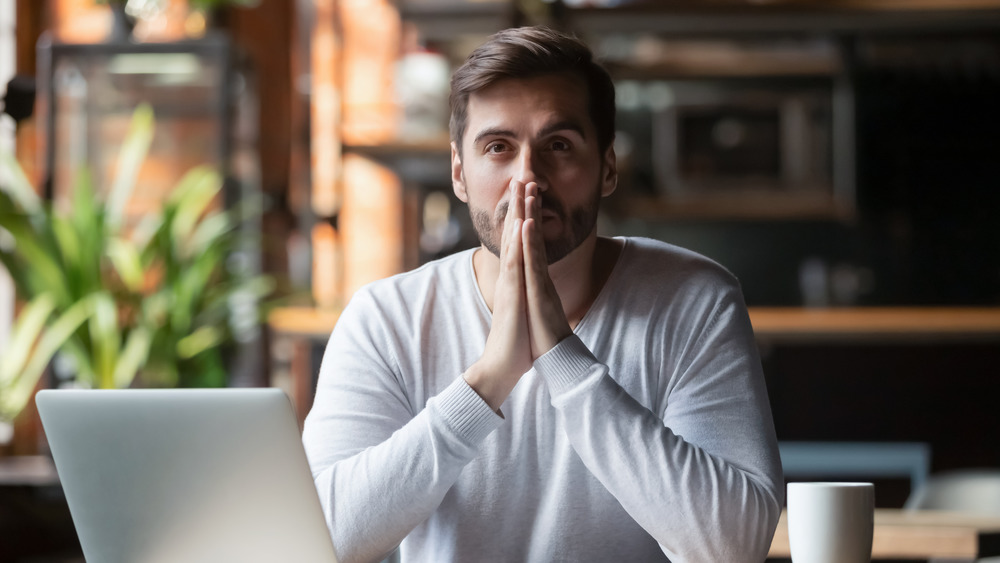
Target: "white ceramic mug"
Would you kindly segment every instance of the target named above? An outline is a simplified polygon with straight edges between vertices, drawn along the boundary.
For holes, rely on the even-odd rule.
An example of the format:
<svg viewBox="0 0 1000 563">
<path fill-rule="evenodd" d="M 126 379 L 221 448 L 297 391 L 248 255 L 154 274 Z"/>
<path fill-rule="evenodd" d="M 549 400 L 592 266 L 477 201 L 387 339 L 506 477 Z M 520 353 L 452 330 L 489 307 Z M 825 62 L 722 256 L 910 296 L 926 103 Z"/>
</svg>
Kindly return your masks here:
<svg viewBox="0 0 1000 563">
<path fill-rule="evenodd" d="M 787 514 L 790 549 L 793 563 L 869 563 L 871 558 L 874 523 L 874 485 L 870 483 L 792 482 L 787 486 Z"/>
</svg>

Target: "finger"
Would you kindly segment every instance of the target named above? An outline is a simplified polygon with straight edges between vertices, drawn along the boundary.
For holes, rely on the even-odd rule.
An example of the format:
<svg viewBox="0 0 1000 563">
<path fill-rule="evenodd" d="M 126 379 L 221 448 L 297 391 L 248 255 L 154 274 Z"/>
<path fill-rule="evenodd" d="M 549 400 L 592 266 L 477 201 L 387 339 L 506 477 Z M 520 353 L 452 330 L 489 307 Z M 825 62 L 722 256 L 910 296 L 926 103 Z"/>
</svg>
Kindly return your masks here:
<svg viewBox="0 0 1000 563">
<path fill-rule="evenodd" d="M 512 180 L 511 185 L 511 191 L 509 203 L 508 212 L 513 212 L 512 216 L 523 220 L 525 217 L 524 207 L 525 189 L 525 184 L 516 180 Z"/>
<path fill-rule="evenodd" d="M 532 182 L 525 185 L 524 216 L 526 222 L 528 219 L 540 220 L 540 201 L 541 199 L 538 194 L 537 184 Z"/>
<path fill-rule="evenodd" d="M 544 284 L 540 278 L 548 273 L 539 271 L 537 244 L 539 237 L 536 218 L 525 220 L 522 231 L 524 262 L 525 293 L 528 330 L 532 361 L 540 356 L 548 348 L 545 344 L 547 328 L 544 321 L 545 313 L 545 307 L 544 303 L 548 297 L 544 289 Z"/>
<path fill-rule="evenodd" d="M 539 201 L 537 183 L 533 182 L 530 182 L 525 185 L 524 191 L 525 205 L 524 216 L 525 220 L 533 218 L 538 218 L 536 204 Z"/>
<path fill-rule="evenodd" d="M 541 242 L 540 223 L 540 203 L 541 199 L 538 195 L 538 187 L 536 182 L 529 182 L 525 187 L 525 220 L 522 229 L 523 251 L 525 266 L 526 287 L 529 293 L 534 289 L 541 289 L 538 285 L 538 273 L 539 250 L 543 253 L 542 257 L 544 261 L 544 246 Z"/>
<path fill-rule="evenodd" d="M 512 228 L 510 236 L 507 242 L 506 255 L 503 265 L 505 269 L 509 269 L 515 271 L 520 271 L 523 267 L 523 220 L 519 218 L 514 218 L 511 220 Z"/>
<path fill-rule="evenodd" d="M 525 284 L 524 274 L 525 274 L 522 233 L 523 229 L 523 220 L 515 217 L 508 255 L 508 270 L 516 283 L 511 284 L 518 289 L 518 300 L 523 302 L 523 296 Z"/>
<path fill-rule="evenodd" d="M 533 216 L 539 221 L 541 221 L 542 203 L 542 199 L 537 193 L 537 188 L 533 202 Z M 537 226 L 537 229 L 541 229 L 541 225 L 540 222 Z M 541 237 L 540 230 L 539 232 L 539 237 Z M 544 243 L 542 246 L 544 247 Z"/>
<path fill-rule="evenodd" d="M 508 204 L 501 233 L 500 247 L 501 251 L 501 259 L 510 241 L 512 231 L 514 230 L 514 221 L 517 217 L 518 212 L 517 207 L 514 203 L 517 188 L 515 180 L 509 184 Z"/>
<path fill-rule="evenodd" d="M 528 328 L 531 344 L 533 360 L 544 354 L 571 332 L 558 294 L 548 271 L 542 234 L 536 219 L 532 219 L 524 223 L 522 230 L 525 276 L 525 290 L 528 319 Z"/>
<path fill-rule="evenodd" d="M 545 258 L 544 246 L 539 226 L 539 221 L 533 217 L 524 222 L 521 235 L 522 241 L 522 252 L 524 259 L 526 289 L 529 295 L 529 300 L 532 293 L 542 292 L 545 287 L 545 280 L 548 276 L 547 265 Z"/>
<path fill-rule="evenodd" d="M 526 325 L 525 315 L 527 308 L 525 293 L 525 286 L 522 232 L 522 220 L 515 217 L 512 221 L 514 227 L 507 247 L 504 251 L 494 308 L 494 318 L 500 318 L 503 325 L 515 332 L 507 334 L 509 338 L 516 339 L 516 327 Z"/>
<path fill-rule="evenodd" d="M 473 367 L 478 367 L 467 381 L 494 410 L 498 409 L 524 373 L 529 370 L 533 361 L 528 331 L 527 308 L 523 279 L 522 235 L 523 221 L 519 218 L 511 217 L 511 235 L 506 247 L 502 249 L 501 270 L 496 288 L 493 315 L 483 354 Z"/>
<path fill-rule="evenodd" d="M 525 185 L 525 199 L 524 208 L 525 224 L 529 226 L 522 235 L 526 243 L 524 249 L 526 260 L 531 261 L 536 259 L 537 250 L 541 249 L 543 253 L 542 258 L 544 262 L 544 243 L 539 244 L 542 240 L 540 231 L 541 225 L 541 198 L 538 193 L 538 186 L 536 182 L 530 182 Z M 528 230 L 532 231 L 529 237 Z"/>
<path fill-rule="evenodd" d="M 523 228 L 524 232 L 522 236 L 525 242 L 524 247 L 524 254 L 527 262 L 534 263 L 547 271 L 547 256 L 544 243 L 544 239 L 541 230 L 541 198 L 536 195 L 534 196 L 528 195 L 525 202 L 526 215 L 525 224 L 527 225 L 529 220 L 531 221 L 530 228 Z"/>
</svg>

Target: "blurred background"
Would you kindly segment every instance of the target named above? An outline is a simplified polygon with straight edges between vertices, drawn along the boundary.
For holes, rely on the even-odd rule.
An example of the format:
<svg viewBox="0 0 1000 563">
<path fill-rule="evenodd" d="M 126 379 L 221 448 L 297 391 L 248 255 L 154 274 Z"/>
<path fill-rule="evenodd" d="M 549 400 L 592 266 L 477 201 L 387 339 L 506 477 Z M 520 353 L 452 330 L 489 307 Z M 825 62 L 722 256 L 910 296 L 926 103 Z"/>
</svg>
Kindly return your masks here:
<svg viewBox="0 0 1000 563">
<path fill-rule="evenodd" d="M 171 274 L 140 245 L 134 285 L 119 241 L 108 266 L 117 303 L 116 348 L 125 359 L 133 336 L 146 355 L 107 386 L 275 385 L 287 390 L 302 418 L 309 407 L 323 346 L 341 308 L 359 286 L 477 244 L 466 210 L 451 192 L 447 127 L 449 75 L 487 35 L 509 26 L 544 24 L 574 32 L 589 43 L 616 79 L 618 97 L 617 152 L 622 180 L 598 220 L 602 235 L 643 235 L 691 248 L 719 261 L 740 278 L 757 332 L 779 439 L 794 445 L 846 447 L 805 451 L 807 477 L 861 476 L 876 480 L 878 506 L 899 507 L 928 472 L 1000 466 L 1000 220 L 1000 0 L 607 0 L 0 0 L 0 151 L 17 159 L 0 174 L 0 186 L 13 186 L 16 167 L 42 203 L 67 214 L 79 209 L 80 169 L 86 169 L 96 198 L 114 199 L 138 106 L 148 104 L 155 123 L 145 149 L 134 149 L 131 192 L 113 241 L 141 239 L 147 217 L 165 216 L 189 169 L 208 165 L 221 181 L 195 216 L 228 216 L 239 242 L 214 258 L 208 287 L 227 275 L 267 282 L 267 290 L 239 290 L 218 297 L 230 311 L 205 330 L 215 304 L 193 309 L 185 332 L 134 322 Z M 45 443 L 30 401 L 6 420 L 7 436 L 0 435 L 0 561 L 47 561 L 77 549 L 51 468 L 44 464 Z M 0 268 L 0 352 L 13 358 L 18 316 L 34 301 Z M 60 347 L 51 366 L 29 388 L 65 385 L 104 386 Z M 896 472 L 878 469 L 882 453 L 898 446 L 907 462 Z M 95 347 L 94 323 L 82 317 L 69 336 Z M 831 451 L 860 462 L 863 473 L 825 461 L 809 465 Z M 14 249 L 12 235 L 0 229 L 0 248 Z"/>
</svg>

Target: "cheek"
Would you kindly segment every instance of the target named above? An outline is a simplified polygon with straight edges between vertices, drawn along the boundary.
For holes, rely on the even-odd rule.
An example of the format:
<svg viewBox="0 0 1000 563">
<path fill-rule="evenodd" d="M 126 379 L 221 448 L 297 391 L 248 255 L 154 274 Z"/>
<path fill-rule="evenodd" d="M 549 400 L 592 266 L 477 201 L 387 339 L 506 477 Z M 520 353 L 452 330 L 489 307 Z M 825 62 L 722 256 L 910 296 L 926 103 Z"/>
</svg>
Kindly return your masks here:
<svg viewBox="0 0 1000 563">
<path fill-rule="evenodd" d="M 571 179 L 577 179 L 580 177 L 597 175 L 601 165 L 599 158 L 588 153 L 573 153 L 553 156 L 545 162 L 545 172 L 547 176 Z"/>
<path fill-rule="evenodd" d="M 591 191 L 596 185 L 600 190 L 601 182 L 601 166 L 592 162 L 586 162 L 560 168 L 558 172 L 549 176 L 550 179 L 564 197 L 570 200 L 588 200 L 592 197 Z"/>
<path fill-rule="evenodd" d="M 467 168 L 465 172 L 465 182 L 470 206 L 482 209 L 497 209 L 507 198 L 507 193 L 511 179 L 510 175 L 497 170 L 471 170 Z"/>
</svg>

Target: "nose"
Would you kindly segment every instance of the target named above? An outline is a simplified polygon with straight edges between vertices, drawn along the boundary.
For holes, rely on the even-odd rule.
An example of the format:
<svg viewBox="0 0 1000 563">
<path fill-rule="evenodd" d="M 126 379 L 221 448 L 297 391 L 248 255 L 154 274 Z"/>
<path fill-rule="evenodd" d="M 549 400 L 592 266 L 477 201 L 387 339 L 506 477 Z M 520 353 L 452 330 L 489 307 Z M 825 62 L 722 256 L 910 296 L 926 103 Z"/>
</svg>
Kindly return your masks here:
<svg viewBox="0 0 1000 563">
<path fill-rule="evenodd" d="M 539 192 L 544 192 L 547 188 L 541 154 L 530 147 L 526 147 L 520 153 L 516 163 L 517 168 L 514 173 L 515 179 L 525 184 L 533 181 L 537 184 Z"/>
</svg>

